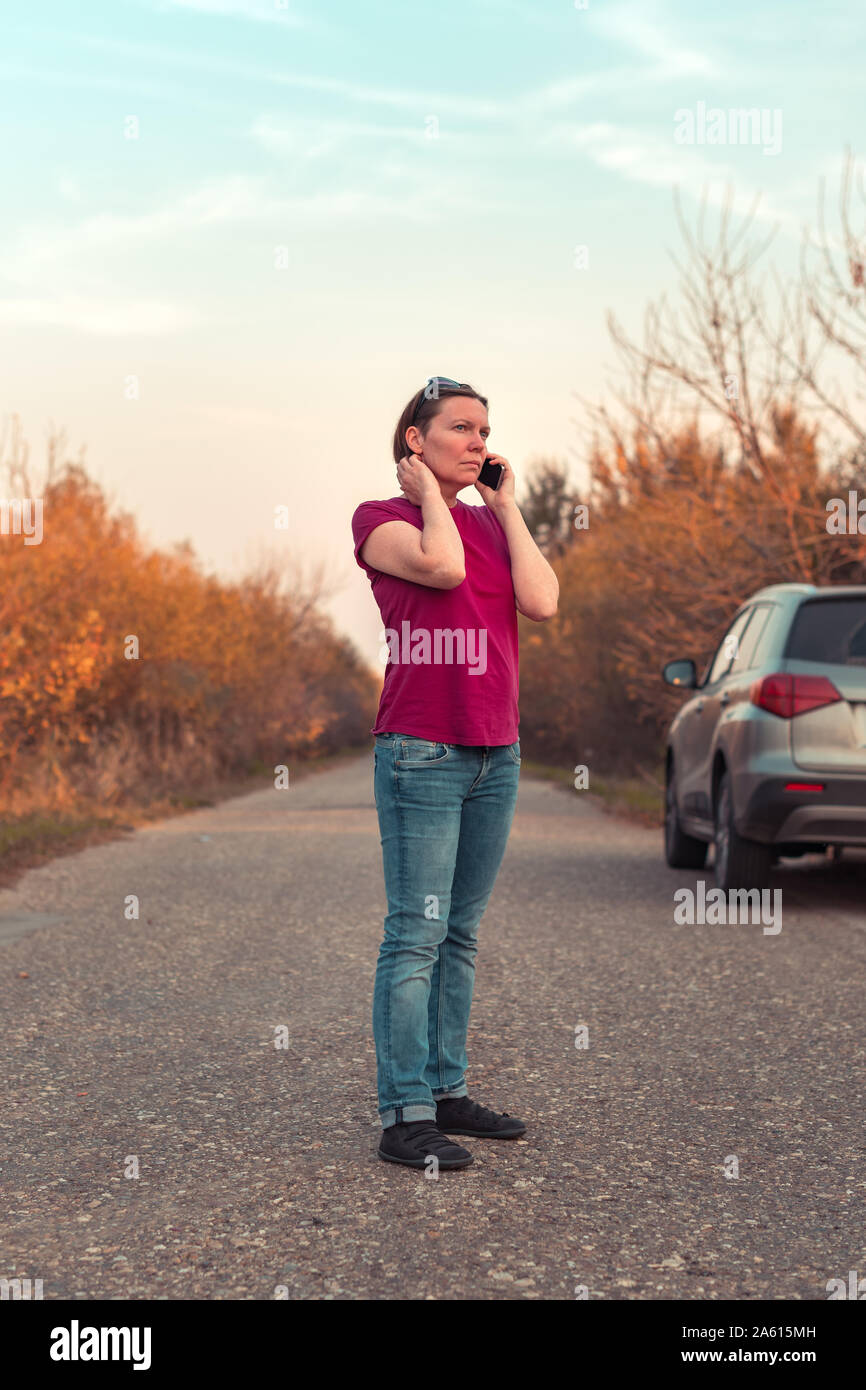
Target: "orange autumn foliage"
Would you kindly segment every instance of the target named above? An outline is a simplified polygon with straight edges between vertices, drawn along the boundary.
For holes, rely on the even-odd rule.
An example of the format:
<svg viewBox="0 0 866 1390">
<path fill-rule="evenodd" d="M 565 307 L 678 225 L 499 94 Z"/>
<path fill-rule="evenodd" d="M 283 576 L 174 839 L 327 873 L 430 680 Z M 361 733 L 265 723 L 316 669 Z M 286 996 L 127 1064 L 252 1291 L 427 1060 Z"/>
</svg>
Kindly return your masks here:
<svg viewBox="0 0 866 1390">
<path fill-rule="evenodd" d="M 661 667 L 672 658 L 692 656 L 701 672 L 739 604 L 758 588 L 777 583 L 866 584 L 866 535 L 834 535 L 827 531 L 827 502 L 856 484 L 849 468 L 821 466 L 814 432 L 799 421 L 791 409 L 774 412 L 772 445 L 765 453 L 763 473 L 727 457 L 692 426 L 665 438 L 636 435 L 630 446 L 597 450 L 592 462 L 593 487 L 589 529 L 575 532 L 561 557 L 551 558 L 561 586 L 558 614 L 542 626 L 521 619 L 521 739 L 528 754 L 570 768 L 580 763 L 620 773 L 657 765 L 662 753 L 664 730 L 684 698 L 661 682 Z"/>
<path fill-rule="evenodd" d="M 79 464 L 68 464 L 59 477 L 43 488 L 43 536 L 40 544 L 25 545 L 22 535 L 0 534 L 0 794 L 42 766 L 55 769 L 43 788 L 49 802 L 49 780 L 65 788 L 77 768 L 89 770 L 106 800 L 114 800 L 157 772 L 194 781 L 197 773 L 231 775 L 261 764 L 266 768 L 364 741 L 376 706 L 376 680 L 314 602 L 289 592 L 273 569 L 235 584 L 204 574 L 188 544 L 167 553 L 145 547 L 130 516 L 111 514 L 102 491 Z M 110 761 L 111 777 L 96 773 Z"/>
</svg>

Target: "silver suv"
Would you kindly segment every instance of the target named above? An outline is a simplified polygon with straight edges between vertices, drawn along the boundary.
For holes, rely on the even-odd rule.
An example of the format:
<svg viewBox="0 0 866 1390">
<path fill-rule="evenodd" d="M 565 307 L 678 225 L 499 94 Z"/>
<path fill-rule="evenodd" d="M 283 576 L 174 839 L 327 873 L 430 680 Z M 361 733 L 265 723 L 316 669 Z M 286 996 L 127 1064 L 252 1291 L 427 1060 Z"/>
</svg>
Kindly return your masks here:
<svg viewBox="0 0 866 1390">
<path fill-rule="evenodd" d="M 667 684 L 695 692 L 672 721 L 667 740 L 665 851 L 669 866 L 703 868 L 710 842 L 715 846 L 715 879 L 722 890 L 768 887 L 771 868 L 776 859 L 844 846 L 866 847 L 866 588 L 787 583 L 764 588 L 743 602 L 699 682 L 692 659 L 671 660 L 661 672 Z"/>
</svg>

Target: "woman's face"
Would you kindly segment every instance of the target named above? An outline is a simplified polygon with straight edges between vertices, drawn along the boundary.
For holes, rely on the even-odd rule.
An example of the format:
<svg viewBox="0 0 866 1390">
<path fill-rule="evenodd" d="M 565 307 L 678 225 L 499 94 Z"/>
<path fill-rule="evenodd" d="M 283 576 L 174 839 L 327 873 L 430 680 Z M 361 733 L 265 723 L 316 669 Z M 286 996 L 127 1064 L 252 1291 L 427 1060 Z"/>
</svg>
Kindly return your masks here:
<svg viewBox="0 0 866 1390">
<path fill-rule="evenodd" d="M 445 396 L 436 415 L 426 422 L 426 433 L 423 437 L 417 427 L 411 426 L 406 432 L 407 442 L 442 483 L 457 490 L 474 484 L 487 453 L 487 438 L 490 432 L 487 408 L 476 398 L 460 396 Z"/>
</svg>

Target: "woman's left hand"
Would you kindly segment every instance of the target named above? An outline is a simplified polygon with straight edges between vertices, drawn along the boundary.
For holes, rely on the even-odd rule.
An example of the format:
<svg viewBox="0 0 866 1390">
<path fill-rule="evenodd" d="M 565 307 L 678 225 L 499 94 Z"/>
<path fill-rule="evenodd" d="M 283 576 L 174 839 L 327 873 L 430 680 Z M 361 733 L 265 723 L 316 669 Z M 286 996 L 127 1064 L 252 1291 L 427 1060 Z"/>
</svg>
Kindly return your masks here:
<svg viewBox="0 0 866 1390">
<path fill-rule="evenodd" d="M 490 453 L 486 459 L 492 464 L 499 464 L 503 466 L 504 472 L 499 486 L 496 490 L 482 483 L 476 479 L 474 486 L 481 495 L 485 503 L 491 510 L 496 511 L 515 503 L 515 484 L 514 473 L 507 459 L 501 455 Z"/>
</svg>

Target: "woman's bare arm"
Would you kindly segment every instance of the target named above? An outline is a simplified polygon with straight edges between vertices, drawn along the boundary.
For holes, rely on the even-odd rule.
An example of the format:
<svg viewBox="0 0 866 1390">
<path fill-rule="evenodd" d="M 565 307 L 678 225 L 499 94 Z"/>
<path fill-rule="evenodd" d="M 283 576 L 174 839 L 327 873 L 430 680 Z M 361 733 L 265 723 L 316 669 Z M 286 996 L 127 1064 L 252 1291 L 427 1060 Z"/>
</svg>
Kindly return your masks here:
<svg viewBox="0 0 866 1390">
<path fill-rule="evenodd" d="M 489 510 L 494 512 L 504 532 L 509 548 L 513 586 L 518 611 L 537 623 L 553 617 L 558 609 L 559 583 L 554 571 L 539 549 L 521 514 L 515 499 L 515 482 L 513 469 L 505 456 L 490 453 L 489 459 L 501 465 L 504 471 L 498 490 L 476 481 L 475 486 Z"/>
<path fill-rule="evenodd" d="M 465 578 L 465 559 L 462 542 L 449 508 L 441 495 L 436 477 L 419 458 L 416 463 L 398 466 L 398 479 L 407 499 L 420 506 L 424 525 L 421 531 L 409 522 L 397 519 L 382 523 L 371 532 L 359 552 L 364 562 L 374 568 L 410 581 L 441 589 L 455 589 Z"/>
<path fill-rule="evenodd" d="M 542 622 L 554 616 L 558 608 L 559 586 L 555 572 L 541 553 L 516 504 L 512 503 L 497 510 L 496 514 L 505 533 L 510 552 L 512 576 L 518 610 L 533 621 Z"/>
</svg>

